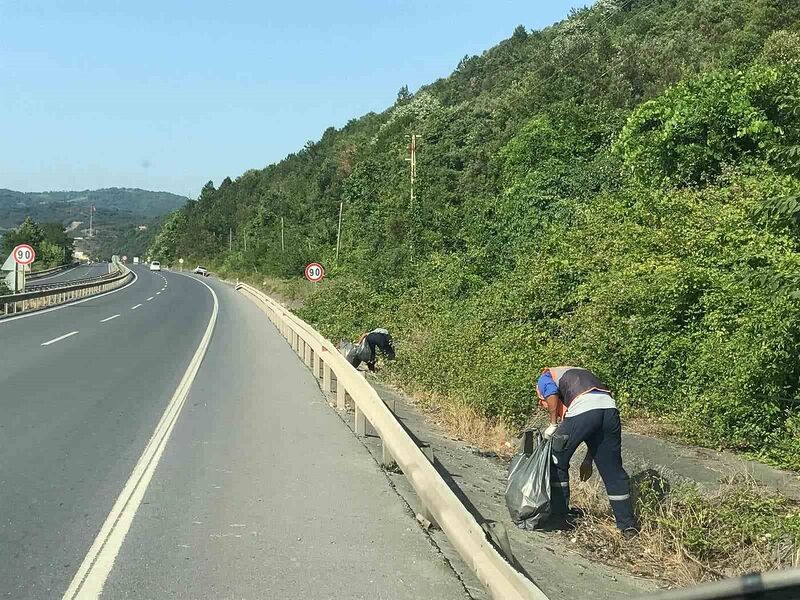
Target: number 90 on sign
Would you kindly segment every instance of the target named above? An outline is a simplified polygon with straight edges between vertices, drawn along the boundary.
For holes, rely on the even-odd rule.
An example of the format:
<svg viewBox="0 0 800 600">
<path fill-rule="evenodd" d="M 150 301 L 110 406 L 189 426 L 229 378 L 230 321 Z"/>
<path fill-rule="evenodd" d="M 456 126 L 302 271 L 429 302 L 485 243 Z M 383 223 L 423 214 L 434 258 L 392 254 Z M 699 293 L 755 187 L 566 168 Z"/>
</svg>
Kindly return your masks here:
<svg viewBox="0 0 800 600">
<path fill-rule="evenodd" d="M 322 265 L 318 263 L 311 263 L 306 266 L 305 271 L 305 277 L 310 281 L 315 283 L 321 281 L 324 277 L 325 271 Z"/>
<path fill-rule="evenodd" d="M 28 265 L 34 262 L 36 255 L 34 250 L 29 244 L 20 244 L 14 248 L 12 254 L 15 262 L 21 265 Z"/>
</svg>

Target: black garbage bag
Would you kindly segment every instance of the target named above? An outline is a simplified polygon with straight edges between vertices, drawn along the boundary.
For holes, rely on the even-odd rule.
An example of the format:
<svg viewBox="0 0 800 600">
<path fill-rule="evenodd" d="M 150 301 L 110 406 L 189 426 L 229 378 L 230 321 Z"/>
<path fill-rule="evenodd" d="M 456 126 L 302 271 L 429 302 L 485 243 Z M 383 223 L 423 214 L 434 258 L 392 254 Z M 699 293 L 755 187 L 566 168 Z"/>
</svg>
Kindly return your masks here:
<svg viewBox="0 0 800 600">
<path fill-rule="evenodd" d="M 525 454 L 523 449 L 513 458 L 509 471 L 507 485 L 505 493 L 505 500 L 512 519 L 520 529 L 533 530 L 547 520 L 551 513 L 551 490 L 550 481 L 551 459 L 551 441 L 543 438 L 538 430 L 534 435 L 532 454 Z"/>
<path fill-rule="evenodd" d="M 370 362 L 374 359 L 372 350 L 367 342 L 365 337 L 359 344 L 356 348 L 356 355 L 358 359 L 364 362 Z"/>
<path fill-rule="evenodd" d="M 341 340 L 338 346 L 338 350 L 343 354 L 347 361 L 352 365 L 357 368 L 362 361 L 358 358 L 358 347 L 350 342 L 349 341 Z"/>
</svg>

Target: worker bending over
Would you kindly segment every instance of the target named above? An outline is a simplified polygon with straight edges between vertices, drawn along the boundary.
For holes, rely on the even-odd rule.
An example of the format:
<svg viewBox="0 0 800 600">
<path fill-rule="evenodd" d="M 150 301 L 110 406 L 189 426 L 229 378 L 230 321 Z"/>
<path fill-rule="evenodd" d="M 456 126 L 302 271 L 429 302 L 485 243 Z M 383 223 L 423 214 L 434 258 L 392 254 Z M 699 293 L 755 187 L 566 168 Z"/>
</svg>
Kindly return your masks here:
<svg viewBox="0 0 800 600">
<path fill-rule="evenodd" d="M 580 469 L 580 478 L 585 482 L 592 474 L 592 461 L 596 465 L 606 488 L 616 524 L 626 539 L 634 537 L 639 531 L 631 503 L 629 478 L 622 465 L 621 448 L 621 424 L 619 412 L 607 386 L 588 369 L 569 366 L 546 368 L 539 378 L 536 386 L 541 405 L 548 410 L 550 423 L 544 434 L 547 439 L 553 438 L 553 468 L 551 472 L 551 505 L 554 516 L 564 518 L 569 512 L 569 463 L 579 445 L 585 441 L 588 451 Z"/>
<path fill-rule="evenodd" d="M 378 328 L 364 334 L 360 337 L 354 351 L 347 354 L 347 359 L 356 369 L 364 361 L 371 372 L 376 371 L 377 354 L 376 350 L 380 350 L 388 360 L 394 360 L 395 356 L 395 350 L 393 341 L 391 335 L 386 329 Z"/>
</svg>

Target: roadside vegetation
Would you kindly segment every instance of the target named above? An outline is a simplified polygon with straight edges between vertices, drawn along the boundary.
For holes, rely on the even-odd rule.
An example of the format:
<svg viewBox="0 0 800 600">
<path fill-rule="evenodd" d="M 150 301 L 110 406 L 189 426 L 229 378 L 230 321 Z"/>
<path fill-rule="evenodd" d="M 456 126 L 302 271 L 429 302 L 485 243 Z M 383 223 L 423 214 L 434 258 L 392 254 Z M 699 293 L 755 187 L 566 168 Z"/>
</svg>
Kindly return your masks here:
<svg viewBox="0 0 800 600">
<path fill-rule="evenodd" d="M 574 531 L 565 533 L 578 551 L 593 558 L 619 566 L 636 574 L 660 579 L 675 585 L 682 586 L 739 575 L 747 572 L 776 570 L 800 566 L 800 504 L 765 488 L 748 479 L 727 479 L 716 491 L 702 492 L 690 484 L 667 490 L 661 480 L 644 478 L 633 483 L 637 509 L 642 527 L 641 535 L 628 542 L 622 540 L 609 513 L 607 494 L 596 475 L 591 481 L 573 485 L 573 502 L 586 511 Z"/>
<path fill-rule="evenodd" d="M 11 253 L 14 247 L 20 244 L 30 244 L 36 252 L 36 260 L 32 267 L 33 271 L 71 263 L 73 259 L 72 254 L 72 241 L 61 224 L 52 222 L 38 223 L 29 217 L 20 226 L 4 233 L 0 245 L 0 253 L 3 261 Z"/>
<path fill-rule="evenodd" d="M 398 359 L 388 376 L 407 391 L 494 422 L 516 427 L 534 410 L 533 380 L 545 365 L 575 363 L 591 368 L 612 386 L 627 416 L 656 416 L 672 425 L 683 439 L 710 447 L 731 448 L 776 465 L 800 470 L 800 251 L 800 6 L 775 0 L 602 0 L 545 30 L 530 32 L 520 25 L 509 38 L 480 56 L 464 57 L 453 74 L 413 93 L 403 86 L 393 107 L 352 120 L 276 164 L 204 187 L 201 196 L 167 218 L 150 252 L 167 264 L 179 257 L 202 263 L 213 257 L 223 270 L 285 280 L 298 277 L 309 260 L 325 263 L 329 276 L 304 303 L 302 314 L 333 339 L 350 337 L 375 326 L 389 327 L 398 343 Z M 410 202 L 409 135 L 417 135 L 416 199 Z M 340 207 L 342 211 L 341 245 L 336 259 Z"/>
</svg>

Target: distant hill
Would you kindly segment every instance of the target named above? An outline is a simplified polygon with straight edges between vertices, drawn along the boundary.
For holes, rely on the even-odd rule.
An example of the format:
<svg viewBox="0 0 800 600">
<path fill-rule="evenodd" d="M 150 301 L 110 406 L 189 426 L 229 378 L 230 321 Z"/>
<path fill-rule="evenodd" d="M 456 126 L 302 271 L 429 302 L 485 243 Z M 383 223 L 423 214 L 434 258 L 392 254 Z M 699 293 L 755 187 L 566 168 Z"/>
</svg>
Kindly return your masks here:
<svg viewBox="0 0 800 600">
<path fill-rule="evenodd" d="M 0 238 L 5 230 L 16 228 L 28 217 L 40 223 L 57 222 L 63 224 L 71 238 L 77 238 L 76 249 L 83 251 L 96 258 L 107 258 L 115 254 L 143 255 L 158 229 L 164 216 L 183 206 L 190 200 L 186 197 L 170 193 L 126 188 L 107 188 L 107 189 L 75 191 L 21 192 L 0 188 Z M 93 235 L 89 238 L 89 208 L 93 203 L 96 208 L 93 220 Z"/>
<path fill-rule="evenodd" d="M 39 222 L 56 221 L 66 224 L 75 220 L 82 220 L 81 215 L 88 217 L 88 208 L 92 203 L 96 206 L 98 213 L 102 211 L 128 213 L 133 216 L 152 218 L 169 213 L 183 206 L 189 199 L 183 196 L 165 192 L 156 192 L 133 188 L 107 188 L 98 190 L 31 192 L 21 192 L 0 188 L 0 228 L 15 227 L 28 216 Z"/>
</svg>

